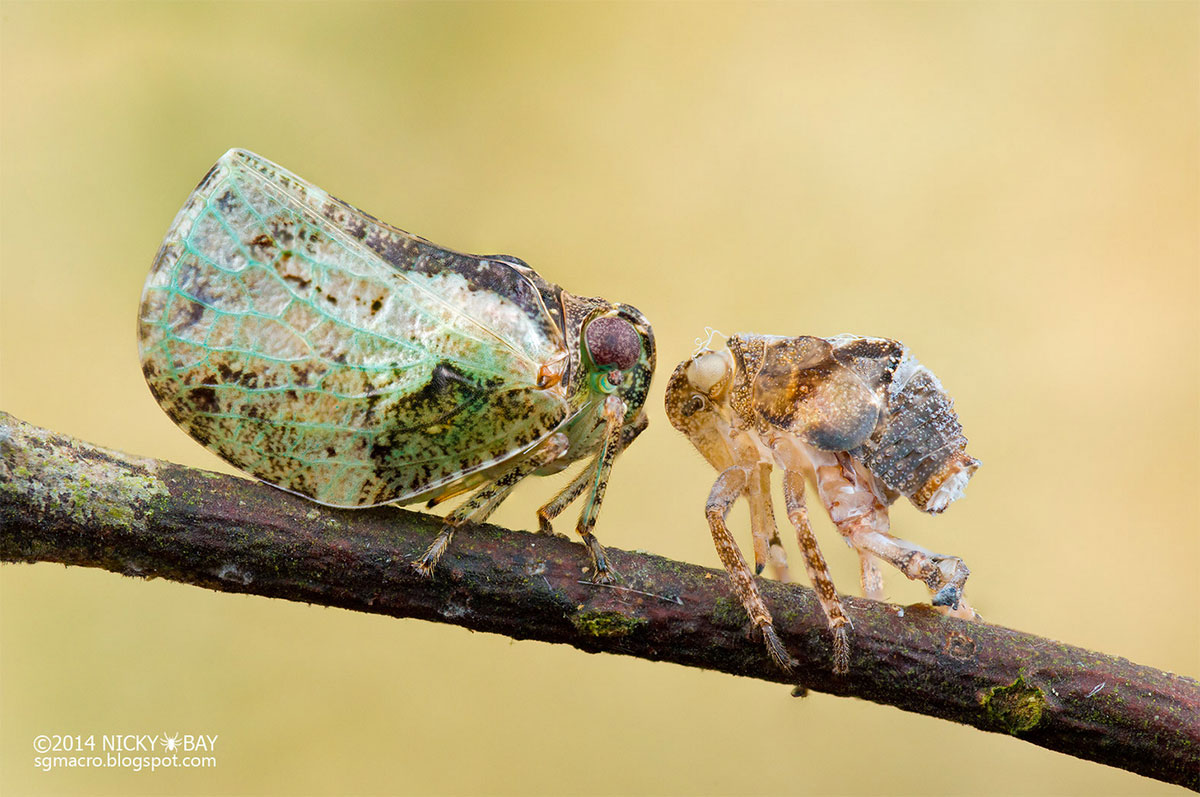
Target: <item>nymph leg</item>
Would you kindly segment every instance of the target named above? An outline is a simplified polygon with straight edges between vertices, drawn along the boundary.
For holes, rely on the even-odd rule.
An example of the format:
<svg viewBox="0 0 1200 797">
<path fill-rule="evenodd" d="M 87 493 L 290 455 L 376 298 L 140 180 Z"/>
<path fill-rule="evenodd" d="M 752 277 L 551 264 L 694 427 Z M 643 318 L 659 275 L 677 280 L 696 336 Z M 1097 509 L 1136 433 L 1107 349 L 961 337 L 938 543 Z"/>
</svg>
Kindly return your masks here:
<svg viewBox="0 0 1200 797">
<path fill-rule="evenodd" d="M 864 596 L 873 600 L 884 601 L 883 576 L 874 556 L 868 551 L 857 549 L 860 562 L 860 579 Z"/>
<path fill-rule="evenodd" d="M 445 518 L 441 529 L 427 550 L 413 565 L 422 575 L 431 576 L 436 565 L 447 548 L 457 528 L 466 523 L 482 523 L 489 517 L 520 481 L 535 471 L 549 464 L 563 455 L 569 447 L 569 440 L 565 434 L 557 433 L 549 438 L 530 456 L 503 473 L 493 481 L 483 486 Z"/>
<path fill-rule="evenodd" d="M 818 492 L 837 528 L 860 554 L 877 557 L 893 565 L 908 578 L 924 582 L 933 595 L 931 602 L 934 606 L 948 607 L 947 613 L 972 620 L 976 613 L 962 600 L 962 593 L 969 571 L 960 558 L 935 553 L 890 534 L 887 508 L 848 455 L 820 452 L 821 460 L 815 469 Z M 864 570 L 864 587 L 869 574 Z"/>
<path fill-rule="evenodd" d="M 722 472 L 714 484 L 706 505 L 706 516 L 717 551 L 727 571 L 733 588 L 742 603 L 754 626 L 761 631 L 770 656 L 784 670 L 790 672 L 795 664 L 774 631 L 772 617 L 762 598 L 755 581 L 755 575 L 747 564 L 726 524 L 726 519 L 732 505 L 745 489 L 748 478 L 747 469 L 740 466 L 733 466 Z"/>
<path fill-rule="evenodd" d="M 947 614 L 973 620 L 976 615 L 961 594 L 970 571 L 958 557 L 937 554 L 900 538 L 873 530 L 868 523 L 859 522 L 863 518 L 856 518 L 838 525 L 839 529 L 859 551 L 874 555 L 892 564 L 910 579 L 923 581 L 933 594 L 931 602 L 934 606 L 948 607 Z"/>
<path fill-rule="evenodd" d="M 834 674 L 846 674 L 849 670 L 849 652 L 848 629 L 851 625 L 836 591 L 826 562 L 823 557 L 809 523 L 804 496 L 804 480 L 801 472 L 785 469 L 783 482 L 785 504 L 789 519 L 797 531 L 799 546 L 804 558 L 806 568 L 833 635 Z"/>
<path fill-rule="evenodd" d="M 749 505 L 752 535 L 755 559 L 755 572 L 761 575 L 767 562 L 771 563 L 773 576 L 780 581 L 787 581 L 789 576 L 786 555 L 781 542 L 775 520 L 770 491 L 770 476 L 772 468 L 770 462 L 760 462 L 749 471 L 745 493 Z"/>
</svg>

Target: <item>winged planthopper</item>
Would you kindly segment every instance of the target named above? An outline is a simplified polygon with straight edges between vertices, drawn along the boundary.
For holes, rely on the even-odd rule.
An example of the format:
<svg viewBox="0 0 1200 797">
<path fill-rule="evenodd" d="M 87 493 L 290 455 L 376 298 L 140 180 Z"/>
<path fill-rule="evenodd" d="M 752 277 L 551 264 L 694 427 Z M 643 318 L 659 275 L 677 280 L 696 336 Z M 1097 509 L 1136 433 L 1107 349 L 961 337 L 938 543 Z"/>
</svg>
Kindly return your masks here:
<svg viewBox="0 0 1200 797">
<path fill-rule="evenodd" d="M 795 528 L 807 570 L 833 635 L 834 673 L 849 671 L 849 622 L 809 523 L 804 494 L 808 478 L 837 528 L 859 555 L 863 591 L 870 598 L 883 599 L 883 581 L 877 558 L 892 564 L 909 578 L 925 582 L 933 595 L 931 603 L 964 620 L 978 617 L 961 595 L 969 571 L 960 558 L 931 552 L 890 534 L 889 506 L 903 495 L 922 511 L 938 514 L 961 495 L 980 463 L 964 451 L 967 443 L 949 397 L 937 378 L 900 343 L 889 339 L 846 335 L 830 338 L 735 334 L 719 352 L 702 343 L 694 356 L 677 367 L 666 388 L 667 417 L 720 473 L 707 501 L 706 514 L 716 547 L 737 594 L 755 626 L 761 630 L 770 656 L 784 669 L 791 670 L 791 658 L 779 640 L 754 578 L 770 560 L 778 577 L 787 578 L 786 562 L 771 507 L 769 476 L 774 466 L 783 470 L 783 491 L 788 517 Z M 743 494 L 749 501 L 756 569 L 752 573 L 725 524 L 732 504 Z"/>
<path fill-rule="evenodd" d="M 556 473 L 579 459 L 590 460 L 577 477 L 537 512 L 541 531 L 576 498 L 587 493 L 577 528 L 591 555 L 594 579 L 612 580 L 603 550 L 592 533 L 614 459 L 648 424 L 643 407 L 656 359 L 652 330 L 644 315 L 629 305 L 572 295 L 513 257 L 461 255 L 380 221 L 258 155 L 234 148 L 221 158 L 193 191 L 167 233 L 144 288 L 139 315 L 139 347 L 145 377 L 157 401 L 180 428 L 230 463 L 267 483 L 329 506 L 355 508 L 426 501 L 431 505 L 474 490 L 451 514 L 415 567 L 430 575 L 459 525 L 485 520 L 526 476 Z"/>
</svg>

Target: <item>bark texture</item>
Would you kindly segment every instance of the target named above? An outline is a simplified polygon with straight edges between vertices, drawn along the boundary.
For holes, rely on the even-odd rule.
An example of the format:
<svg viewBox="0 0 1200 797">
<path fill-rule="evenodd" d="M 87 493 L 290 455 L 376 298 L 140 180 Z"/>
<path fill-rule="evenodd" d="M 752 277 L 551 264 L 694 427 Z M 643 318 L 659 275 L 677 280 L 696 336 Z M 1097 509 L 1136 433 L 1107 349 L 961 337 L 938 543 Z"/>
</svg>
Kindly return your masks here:
<svg viewBox="0 0 1200 797">
<path fill-rule="evenodd" d="M 52 562 L 100 568 L 137 577 L 158 577 L 215 589 L 448 623 L 516 638 L 569 644 L 588 652 L 616 653 L 789 684 L 751 634 L 746 614 L 730 594 L 724 573 L 647 554 L 607 549 L 621 580 L 614 586 L 591 585 L 582 571 L 588 560 L 584 547 L 566 537 L 526 533 L 486 525 L 461 529 L 433 579 L 424 579 L 409 565 L 439 529 L 438 517 L 390 508 L 351 511 L 328 509 L 262 484 L 106 450 L 30 425 L 0 411 L 0 559 L 7 562 Z M 1053 750 L 1200 790 L 1200 685 L 1196 680 L 1006 628 L 943 617 L 925 605 L 903 607 L 846 597 L 853 625 L 850 674 L 834 677 L 830 636 L 813 591 L 799 585 L 761 582 L 783 644 L 799 659 L 798 677 L 805 688 L 864 699 L 1013 736 Z"/>
</svg>

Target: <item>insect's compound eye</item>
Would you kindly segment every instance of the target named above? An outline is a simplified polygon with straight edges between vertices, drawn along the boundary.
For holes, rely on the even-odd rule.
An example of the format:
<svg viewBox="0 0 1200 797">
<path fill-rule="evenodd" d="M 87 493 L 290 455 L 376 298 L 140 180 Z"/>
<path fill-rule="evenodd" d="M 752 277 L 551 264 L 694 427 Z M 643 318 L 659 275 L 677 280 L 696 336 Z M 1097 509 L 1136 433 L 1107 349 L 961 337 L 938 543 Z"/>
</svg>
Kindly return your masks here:
<svg viewBox="0 0 1200 797">
<path fill-rule="evenodd" d="M 704 396 L 697 394 L 691 397 L 680 409 L 680 413 L 685 417 L 689 417 L 705 408 L 707 400 Z"/>
<path fill-rule="evenodd" d="M 632 324 L 622 318 L 611 316 L 603 316 L 590 321 L 584 332 L 585 345 L 591 360 L 599 367 L 614 367 L 619 370 L 627 370 L 638 362 L 642 349 L 640 336 Z"/>
</svg>

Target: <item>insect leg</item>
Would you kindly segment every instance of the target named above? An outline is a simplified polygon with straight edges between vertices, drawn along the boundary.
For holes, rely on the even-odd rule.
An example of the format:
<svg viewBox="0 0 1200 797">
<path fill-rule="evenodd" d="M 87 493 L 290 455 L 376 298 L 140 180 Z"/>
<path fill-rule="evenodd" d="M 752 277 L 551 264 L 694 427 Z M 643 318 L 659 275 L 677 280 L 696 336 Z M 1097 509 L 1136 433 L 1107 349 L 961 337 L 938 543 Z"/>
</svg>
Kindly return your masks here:
<svg viewBox="0 0 1200 797">
<path fill-rule="evenodd" d="M 540 508 L 537 513 L 540 533 L 553 533 L 552 522 L 571 503 L 583 493 L 590 484 L 593 476 L 590 462 L 576 477 L 549 502 Z M 621 428 L 620 448 L 617 453 L 625 450 L 648 425 L 648 418 L 643 410 L 634 421 Z"/>
<path fill-rule="evenodd" d="M 592 469 L 590 462 L 576 477 L 549 502 L 540 508 L 537 512 L 540 533 L 553 534 L 552 521 L 589 486 L 592 476 Z"/>
<path fill-rule="evenodd" d="M 423 555 L 412 564 L 422 575 L 431 576 L 437 563 L 445 552 L 457 528 L 466 523 L 481 523 L 489 517 L 519 482 L 527 476 L 562 456 L 569 446 L 569 440 L 565 434 L 557 433 L 546 440 L 533 454 L 502 473 L 498 478 L 482 487 L 446 517 L 440 531 Z"/>
<path fill-rule="evenodd" d="M 779 581 L 787 581 L 789 577 L 786 555 L 781 542 L 776 524 L 770 492 L 770 476 L 772 468 L 770 462 L 759 462 L 749 474 L 745 494 L 750 507 L 750 516 L 755 558 L 755 573 L 761 574 L 767 562 L 771 563 L 773 576 Z"/>
<path fill-rule="evenodd" d="M 975 613 L 962 602 L 962 588 L 970 572 L 960 558 L 931 552 L 917 545 L 891 535 L 887 507 L 863 480 L 852 459 L 843 452 L 816 467 L 816 483 L 819 494 L 837 528 L 860 554 L 877 557 L 892 564 L 908 578 L 924 582 L 933 594 L 932 605 L 948 607 L 950 614 L 971 619 Z M 864 587 L 870 589 L 872 573 L 863 569 Z"/>
<path fill-rule="evenodd" d="M 809 523 L 804 494 L 804 478 L 800 472 L 786 469 L 784 473 L 784 498 L 788 517 L 797 531 L 797 537 L 809 577 L 813 585 L 833 636 L 834 674 L 846 674 L 849 670 L 849 650 L 848 629 L 852 626 L 834 586 L 827 564 L 823 557 Z"/>
<path fill-rule="evenodd" d="M 745 489 L 749 478 L 745 467 L 733 466 L 722 472 L 714 484 L 705 507 L 706 516 L 717 551 L 727 571 L 734 591 L 742 603 L 754 626 L 760 630 L 771 658 L 785 671 L 791 672 L 795 664 L 775 632 L 772 617 L 762 598 L 755 580 L 755 576 L 746 562 L 726 524 L 727 516 L 733 503 Z"/>
<path fill-rule="evenodd" d="M 884 600 L 883 577 L 874 556 L 870 552 L 859 549 L 857 551 L 860 562 L 860 577 L 864 596 L 871 599 L 880 601 Z"/>
<path fill-rule="evenodd" d="M 611 583 L 614 579 L 607 563 L 603 549 L 592 532 L 607 485 L 613 462 L 622 447 L 622 420 L 625 410 L 625 403 L 616 396 L 610 395 L 605 400 L 603 413 L 606 420 L 606 428 L 601 449 L 594 461 L 594 465 L 585 471 L 591 476 L 590 483 L 591 492 L 578 520 L 577 531 L 588 548 L 595 573 L 594 580 L 600 583 Z"/>
<path fill-rule="evenodd" d="M 931 602 L 934 606 L 950 607 L 948 613 L 968 619 L 973 619 L 976 613 L 963 601 L 962 592 L 969 570 L 960 558 L 931 552 L 913 543 L 875 530 L 867 523 L 857 522 L 863 518 L 855 518 L 839 525 L 839 529 L 859 551 L 876 556 L 892 564 L 910 579 L 924 582 L 933 594 Z"/>
</svg>

